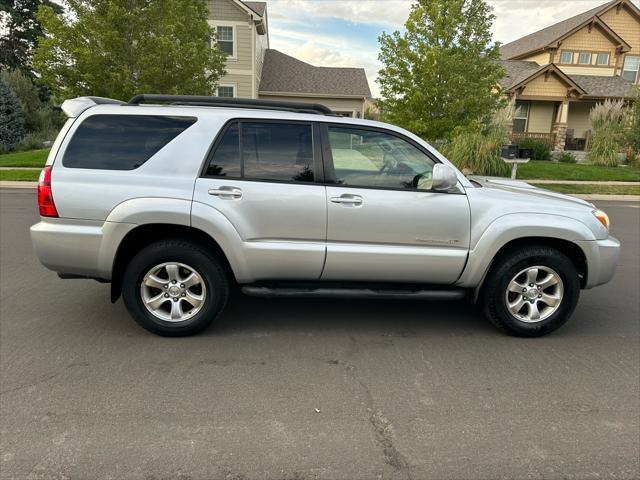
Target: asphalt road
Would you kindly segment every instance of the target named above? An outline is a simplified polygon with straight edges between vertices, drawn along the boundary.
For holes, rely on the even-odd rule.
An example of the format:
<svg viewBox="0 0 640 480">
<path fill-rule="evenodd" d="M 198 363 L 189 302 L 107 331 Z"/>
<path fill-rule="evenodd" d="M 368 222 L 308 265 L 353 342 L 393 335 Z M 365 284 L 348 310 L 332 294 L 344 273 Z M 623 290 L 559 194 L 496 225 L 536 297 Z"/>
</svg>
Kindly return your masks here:
<svg viewBox="0 0 640 480">
<path fill-rule="evenodd" d="M 235 296 L 215 328 L 193 338 L 165 339 L 145 332 L 130 319 L 121 302 L 110 304 L 108 286 L 84 280 L 61 280 L 39 265 L 32 251 L 27 228 L 36 221 L 34 191 L 0 191 L 1 286 L 0 309 L 1 425 L 0 477 L 22 479 L 250 479 L 499 478 L 628 479 L 640 477 L 640 204 L 599 202 L 612 216 L 613 232 L 625 245 L 614 282 L 584 293 L 572 320 L 558 332 L 540 339 L 517 339 L 500 334 L 466 303 L 305 300 L 266 300 Z"/>
</svg>

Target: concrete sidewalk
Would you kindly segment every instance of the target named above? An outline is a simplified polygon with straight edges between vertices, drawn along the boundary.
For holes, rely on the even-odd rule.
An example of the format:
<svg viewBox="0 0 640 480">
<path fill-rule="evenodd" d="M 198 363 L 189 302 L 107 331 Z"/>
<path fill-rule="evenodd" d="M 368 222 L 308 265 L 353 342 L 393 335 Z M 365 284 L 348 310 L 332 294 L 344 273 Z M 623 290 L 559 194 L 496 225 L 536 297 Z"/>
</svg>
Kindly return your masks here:
<svg viewBox="0 0 640 480">
<path fill-rule="evenodd" d="M 618 186 L 636 186 L 640 185 L 640 182 L 626 181 L 589 181 L 567 180 L 545 180 L 541 179 L 537 180 L 527 180 L 517 179 L 527 183 L 534 184 L 555 184 L 578 185 L 595 185 Z"/>
</svg>

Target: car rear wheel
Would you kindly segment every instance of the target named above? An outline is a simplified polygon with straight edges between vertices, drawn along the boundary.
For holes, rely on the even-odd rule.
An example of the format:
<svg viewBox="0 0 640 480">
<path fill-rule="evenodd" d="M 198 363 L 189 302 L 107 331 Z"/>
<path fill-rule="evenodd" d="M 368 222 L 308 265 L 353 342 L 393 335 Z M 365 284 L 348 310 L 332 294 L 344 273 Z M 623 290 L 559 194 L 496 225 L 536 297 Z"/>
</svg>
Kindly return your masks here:
<svg viewBox="0 0 640 480">
<path fill-rule="evenodd" d="M 197 333 L 209 326 L 223 309 L 228 297 L 229 283 L 226 274 L 216 258 L 197 244 L 180 240 L 166 240 L 148 246 L 135 255 L 125 270 L 123 280 L 123 299 L 128 310 L 137 322 L 147 330 L 162 336 L 185 336 Z"/>
<path fill-rule="evenodd" d="M 485 315 L 494 325 L 512 335 L 532 337 L 544 335 L 553 331 L 563 325 L 573 313 L 579 297 L 580 285 L 577 271 L 571 260 L 558 250 L 547 247 L 526 247 L 517 250 L 513 250 L 497 259 L 485 282 L 482 298 Z"/>
</svg>

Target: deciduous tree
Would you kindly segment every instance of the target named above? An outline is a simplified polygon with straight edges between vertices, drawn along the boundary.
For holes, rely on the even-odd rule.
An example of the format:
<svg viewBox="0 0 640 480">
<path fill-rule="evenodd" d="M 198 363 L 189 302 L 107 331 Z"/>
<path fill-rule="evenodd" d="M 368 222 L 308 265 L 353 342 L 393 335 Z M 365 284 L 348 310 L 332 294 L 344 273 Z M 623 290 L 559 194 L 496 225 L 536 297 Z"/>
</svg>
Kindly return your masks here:
<svg viewBox="0 0 640 480">
<path fill-rule="evenodd" d="M 152 93 L 209 95 L 213 93 L 219 79 L 224 73 L 225 56 L 216 46 L 209 48 L 209 41 L 215 33 L 207 22 L 208 12 L 205 0 L 67 0 L 68 12 L 67 16 L 58 16 L 51 7 L 42 6 L 37 15 L 46 35 L 39 43 L 34 56 L 34 65 L 58 100 L 81 95 L 94 95 L 126 100 L 138 93 Z"/>
<path fill-rule="evenodd" d="M 495 16 L 484 0 L 418 0 L 413 4 L 404 32 L 383 33 L 379 39 L 381 49 L 379 58 L 383 65 L 378 80 L 381 86 L 382 99 L 380 105 L 384 119 L 404 127 L 429 140 L 450 138 L 455 127 L 468 125 L 483 118 L 488 119 L 500 104 L 500 96 L 497 85 L 504 72 L 499 63 L 499 45 L 492 41 L 491 26 Z"/>
</svg>

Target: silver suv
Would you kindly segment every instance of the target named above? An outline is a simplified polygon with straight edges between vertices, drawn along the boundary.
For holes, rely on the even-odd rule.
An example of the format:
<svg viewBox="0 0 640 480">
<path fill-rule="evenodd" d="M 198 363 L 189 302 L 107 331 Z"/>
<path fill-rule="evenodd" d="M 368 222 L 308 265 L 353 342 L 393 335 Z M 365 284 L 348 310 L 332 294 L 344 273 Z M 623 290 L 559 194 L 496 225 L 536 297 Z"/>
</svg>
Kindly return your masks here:
<svg viewBox="0 0 640 480">
<path fill-rule="evenodd" d="M 488 319 L 509 334 L 539 337 L 565 324 L 576 306 L 580 291 L 608 282 L 613 277 L 621 244 L 609 234 L 609 217 L 587 202 L 536 188 L 522 182 L 487 178 L 466 178 L 432 146 L 409 132 L 389 124 L 336 116 L 323 105 L 185 96 L 139 95 L 127 103 L 90 96 L 65 101 L 62 108 L 69 118 L 53 146 L 39 181 L 38 197 L 41 219 L 30 231 L 39 260 L 63 278 L 92 278 L 110 283 L 113 303 L 122 295 L 130 314 L 146 329 L 165 336 L 192 335 L 207 327 L 223 310 L 231 288 L 238 284 L 246 294 L 265 296 L 334 296 L 412 299 L 469 298 L 479 303 Z"/>
</svg>

